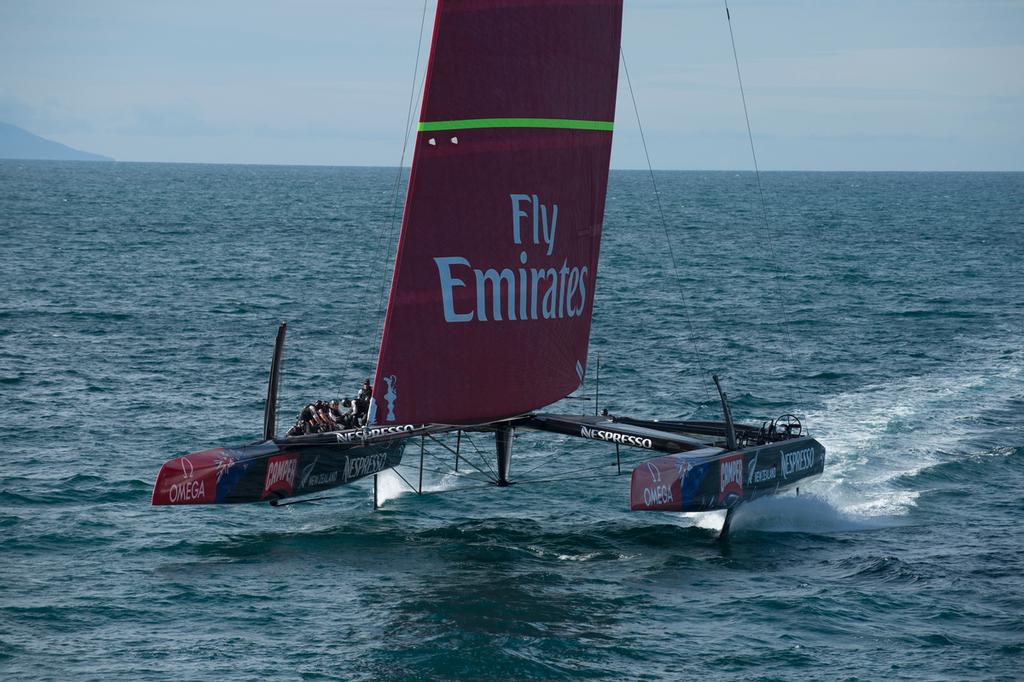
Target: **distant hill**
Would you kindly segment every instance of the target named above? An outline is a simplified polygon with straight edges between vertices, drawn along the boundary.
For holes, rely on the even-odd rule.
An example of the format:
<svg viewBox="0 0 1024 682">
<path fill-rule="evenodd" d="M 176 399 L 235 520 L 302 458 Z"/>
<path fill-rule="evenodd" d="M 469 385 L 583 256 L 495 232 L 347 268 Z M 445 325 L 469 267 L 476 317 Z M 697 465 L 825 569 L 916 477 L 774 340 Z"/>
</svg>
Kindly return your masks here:
<svg viewBox="0 0 1024 682">
<path fill-rule="evenodd" d="M 60 143 L 43 138 L 10 124 L 0 122 L 0 159 L 62 160 L 113 161 L 113 158 L 77 150 Z"/>
</svg>

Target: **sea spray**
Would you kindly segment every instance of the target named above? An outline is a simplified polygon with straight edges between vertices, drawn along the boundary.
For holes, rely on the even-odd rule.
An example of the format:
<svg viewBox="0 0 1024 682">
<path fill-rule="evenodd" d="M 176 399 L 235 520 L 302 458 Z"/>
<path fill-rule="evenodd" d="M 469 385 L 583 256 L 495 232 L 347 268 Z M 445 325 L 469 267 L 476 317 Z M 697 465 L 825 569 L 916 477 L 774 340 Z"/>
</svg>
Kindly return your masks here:
<svg viewBox="0 0 1024 682">
<path fill-rule="evenodd" d="M 733 520 L 732 531 L 831 533 L 872 530 L 906 523 L 897 517 L 860 514 L 853 513 L 838 507 L 824 497 L 808 494 L 792 495 L 765 497 L 739 507 Z"/>
</svg>

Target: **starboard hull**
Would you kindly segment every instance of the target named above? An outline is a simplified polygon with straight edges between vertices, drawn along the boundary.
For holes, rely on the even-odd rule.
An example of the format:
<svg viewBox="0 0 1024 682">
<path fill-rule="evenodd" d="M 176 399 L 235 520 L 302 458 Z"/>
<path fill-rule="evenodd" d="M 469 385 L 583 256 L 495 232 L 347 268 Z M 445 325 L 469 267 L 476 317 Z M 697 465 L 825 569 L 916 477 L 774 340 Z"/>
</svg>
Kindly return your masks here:
<svg viewBox="0 0 1024 682">
<path fill-rule="evenodd" d="M 630 510 L 637 511 L 701 512 L 733 508 L 744 502 L 785 491 L 817 477 L 824 471 L 825 448 L 813 438 L 801 437 L 732 451 L 713 447 L 668 455 L 643 462 L 633 469 L 630 488 Z"/>
</svg>

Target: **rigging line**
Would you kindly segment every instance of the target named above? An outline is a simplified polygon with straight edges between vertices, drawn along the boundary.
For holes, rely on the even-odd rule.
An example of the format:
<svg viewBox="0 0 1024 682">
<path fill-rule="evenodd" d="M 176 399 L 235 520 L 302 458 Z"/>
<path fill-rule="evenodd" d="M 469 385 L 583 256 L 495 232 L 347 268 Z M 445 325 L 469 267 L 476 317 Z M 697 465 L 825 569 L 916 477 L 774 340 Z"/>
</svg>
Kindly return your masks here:
<svg viewBox="0 0 1024 682">
<path fill-rule="evenodd" d="M 538 469 L 550 463 L 547 459 L 539 464 L 531 468 L 524 472 L 519 473 L 518 476 L 526 476 L 532 473 Z"/>
<path fill-rule="evenodd" d="M 575 473 L 584 473 L 590 471 L 598 470 L 608 466 L 624 467 L 625 468 L 635 467 L 646 461 L 650 453 L 644 453 L 640 452 L 633 457 L 621 457 L 619 462 L 602 463 L 591 467 L 577 470 Z M 555 480 L 572 480 L 572 476 L 566 478 L 544 479 L 535 479 L 529 482 Z M 554 472 L 551 476 L 558 476 L 563 472 Z M 616 473 L 609 477 L 617 477 L 624 474 Z M 521 482 L 517 478 L 516 483 Z"/>
<path fill-rule="evenodd" d="M 448 445 L 432 434 L 427 433 L 427 437 L 451 453 L 457 455 L 461 457 L 460 453 L 458 453 Z"/>
<path fill-rule="evenodd" d="M 395 474 L 399 476 L 406 485 L 414 492 L 418 492 L 416 488 L 398 471 L 396 467 L 391 467 L 391 470 L 395 472 Z"/>
<path fill-rule="evenodd" d="M 632 87 L 624 52 L 620 45 L 620 55 L 637 123 L 655 197 L 659 215 L 672 265 L 673 276 L 679 293 L 689 333 L 690 341 L 694 348 L 696 358 L 707 400 L 711 402 L 711 394 L 708 386 L 700 349 L 697 341 L 684 290 L 679 277 L 678 268 L 664 213 L 662 204 L 649 154 L 634 92 Z"/>
<path fill-rule="evenodd" d="M 438 453 L 424 450 L 424 455 L 432 461 L 436 461 L 439 463 L 446 463 L 450 460 L 448 460 Z"/>
<path fill-rule="evenodd" d="M 388 264 L 398 208 L 398 198 L 404 171 L 404 163 L 407 153 L 415 104 L 419 101 L 417 83 L 418 68 L 422 52 L 422 44 L 427 6 L 427 0 L 424 0 L 416 56 L 404 131 L 402 152 L 392 189 L 392 200 L 387 229 L 380 232 L 374 253 L 380 254 L 380 248 L 384 247 L 383 257 L 379 257 L 384 266 L 384 272 L 381 276 L 376 309 L 377 327 L 371 352 L 375 357 L 379 350 L 379 345 L 382 333 L 384 299 L 388 272 L 394 275 L 393 268 L 389 268 Z M 376 356 L 373 363 L 376 364 Z"/>
<path fill-rule="evenodd" d="M 548 479 L 536 479 L 528 481 L 515 480 L 515 485 L 519 486 L 539 484 L 544 484 L 569 481 L 584 481 L 601 479 L 606 478 L 617 478 L 618 474 L 596 474 L 591 476 L 579 477 L 571 476 L 571 477 Z"/>
<path fill-rule="evenodd" d="M 588 476 L 568 476 L 560 478 L 536 479 L 526 481 L 516 480 L 515 485 L 525 485 L 532 484 L 549 483 L 567 481 L 576 481 L 593 480 L 603 478 L 618 478 L 620 474 L 596 474 Z M 610 464 L 614 467 L 614 462 Z"/>
<path fill-rule="evenodd" d="M 572 475 L 601 469 L 608 466 L 615 466 L 616 462 L 611 462 L 609 463 L 603 463 L 589 467 L 571 470 Z M 559 477 L 565 474 L 569 474 L 570 470 L 565 470 L 567 471 L 552 472 L 551 476 Z M 552 480 L 550 479 L 533 479 L 534 481 L 541 480 Z M 514 482 L 519 483 L 518 479 Z"/>
<path fill-rule="evenodd" d="M 440 476 L 456 476 L 462 479 L 474 480 L 483 483 L 494 483 L 494 480 L 487 478 L 480 478 L 470 474 L 465 474 L 461 472 L 456 473 L 450 470 L 445 470 L 423 467 L 423 471 L 431 472 Z M 394 468 L 401 467 L 410 468 L 417 471 L 421 468 L 418 465 L 410 464 L 397 464 Z"/>
<path fill-rule="evenodd" d="M 478 466 L 468 457 L 465 454 L 459 453 L 459 457 L 460 461 L 468 465 L 485 477 L 492 481 L 497 482 L 497 472 L 490 464 L 486 457 L 479 449 L 469 436 L 467 431 L 463 431 L 466 438 L 474 448 L 474 450 L 487 469 L 486 472 Z M 445 446 L 450 452 L 452 449 Z"/>
<path fill-rule="evenodd" d="M 424 451 L 424 462 L 436 462 L 438 466 L 442 466 L 448 463 L 441 460 L 438 456 L 428 453 Z M 431 469 L 423 466 L 423 471 L 432 471 L 435 473 L 441 473 L 441 469 Z M 414 466 L 411 464 L 398 464 L 397 466 Z M 415 465 L 418 470 L 420 465 Z"/>
<path fill-rule="evenodd" d="M 492 482 L 488 482 L 477 485 L 460 486 L 453 488 L 436 490 L 424 491 L 420 494 L 424 496 L 431 495 L 445 494 L 469 490 L 477 490 L 487 488 L 492 488 L 496 485 Z"/>
<path fill-rule="evenodd" d="M 759 195 L 762 215 L 762 220 L 768 244 L 770 257 L 775 276 L 774 281 L 777 297 L 783 313 L 783 324 L 787 338 L 786 353 L 790 364 L 795 368 L 793 338 L 789 322 L 789 316 L 781 288 L 780 282 L 781 276 L 773 244 L 774 240 L 770 229 L 766 201 L 760 176 L 759 169 L 742 79 L 729 8 L 727 0 L 723 0 L 727 17 L 727 22 L 745 119 L 755 173 L 755 177 Z"/>
<path fill-rule="evenodd" d="M 498 476 L 497 471 L 490 464 L 487 458 L 470 439 L 471 446 L 472 444 L 477 455 L 495 480 L 497 480 Z M 475 469 L 484 473 L 482 470 L 474 466 Z"/>
<path fill-rule="evenodd" d="M 387 263 L 393 239 L 393 235 L 398 202 L 398 196 L 403 174 L 404 164 L 408 149 L 414 108 L 417 101 L 417 78 L 422 49 L 423 37 L 428 1 L 424 0 L 414 70 L 404 131 L 402 152 L 392 192 L 392 202 L 389 221 L 387 228 L 379 238 L 375 251 L 379 252 L 380 243 L 384 241 L 384 235 L 386 235 L 386 247 L 382 261 L 387 272 Z M 376 310 L 377 327 L 371 352 L 374 358 L 375 366 L 381 340 L 384 317 L 382 312 L 385 288 L 387 277 L 382 275 Z"/>
<path fill-rule="evenodd" d="M 549 463 L 547 460 L 519 474 L 519 476 L 525 476 L 535 471 L 541 467 Z M 588 471 L 592 469 L 596 469 L 609 465 L 607 464 L 600 464 L 589 468 L 578 470 L 579 471 Z M 627 455 L 626 457 L 620 457 L 620 463 L 628 465 L 630 464 L 630 459 Z M 634 464 L 640 463 L 646 455 L 641 454 L 636 457 Z M 612 466 L 617 462 L 611 462 Z"/>
<path fill-rule="evenodd" d="M 317 497 L 306 499 L 302 499 L 291 501 L 282 501 L 279 499 L 275 499 L 269 500 L 270 506 L 277 508 L 325 500 L 329 499 L 333 499 L 338 496 L 332 495 Z"/>
<path fill-rule="evenodd" d="M 550 460 L 546 459 L 539 464 L 538 464 L 525 471 L 518 474 L 518 476 L 522 476 L 524 477 L 535 471 L 545 465 L 550 464 Z M 577 470 L 580 471 L 586 471 L 590 469 L 588 469 Z M 597 465 L 598 467 L 606 465 L 602 464 L 601 465 Z M 596 467 L 590 467 L 593 468 L 598 468 Z"/>
<path fill-rule="evenodd" d="M 498 478 L 497 472 L 492 468 L 487 460 L 470 436 L 468 432 L 464 431 L 466 438 L 470 443 L 483 463 L 491 473 L 495 480 Z M 467 458 L 463 458 L 465 462 Z"/>
<path fill-rule="evenodd" d="M 478 472 L 491 480 L 495 480 L 488 473 L 483 471 L 470 460 L 462 454 L 457 452 L 449 446 L 432 435 L 428 433 L 428 437 L 433 441 L 453 454 L 457 456 L 458 460 L 464 462 Z M 428 453 L 433 457 L 441 461 L 441 456 L 434 453 Z"/>
<path fill-rule="evenodd" d="M 549 474 L 550 478 L 534 479 L 522 479 L 517 477 L 512 483 L 517 484 L 523 482 L 528 483 L 541 481 L 562 480 L 574 480 L 578 474 L 594 470 L 598 468 L 602 468 L 609 465 L 602 464 L 600 467 L 594 467 L 583 469 L 576 469 L 552 472 Z M 528 472 L 519 475 L 526 476 Z M 609 464 L 614 467 L 615 462 Z"/>
<path fill-rule="evenodd" d="M 459 453 L 460 460 L 470 466 L 475 470 L 491 480 L 497 481 L 497 473 L 489 464 L 475 443 L 469 435 L 469 432 L 464 430 L 465 439 L 471 444 L 474 450 L 481 461 L 489 471 L 485 471 L 479 467 L 466 455 Z M 448 450 L 452 449 L 439 441 L 436 441 Z"/>
<path fill-rule="evenodd" d="M 424 491 L 420 495 L 424 496 L 429 495 L 437 495 L 446 494 L 470 490 L 477 490 L 494 487 L 495 483 L 484 483 L 479 485 L 458 486 L 454 488 Z M 617 475 L 600 474 L 581 478 L 571 477 L 556 479 L 539 479 L 528 481 L 515 481 L 513 485 L 520 485 L 553 482 L 569 480 L 591 480 L 603 478 L 616 478 Z"/>
<path fill-rule="evenodd" d="M 482 470 L 478 467 L 470 460 L 460 454 L 460 460 L 489 480 L 496 480 L 487 472 Z M 437 453 L 428 452 L 427 455 L 436 460 L 442 463 L 446 463 Z M 444 473 L 457 473 L 450 470 Z"/>
</svg>

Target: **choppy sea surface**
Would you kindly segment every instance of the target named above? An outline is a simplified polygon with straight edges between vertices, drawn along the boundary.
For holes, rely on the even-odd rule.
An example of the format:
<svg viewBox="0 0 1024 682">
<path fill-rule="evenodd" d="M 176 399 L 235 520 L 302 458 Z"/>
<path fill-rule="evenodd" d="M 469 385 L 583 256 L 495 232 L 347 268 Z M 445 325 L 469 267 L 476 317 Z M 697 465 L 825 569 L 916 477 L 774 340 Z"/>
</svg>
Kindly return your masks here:
<svg viewBox="0 0 1024 682">
<path fill-rule="evenodd" d="M 615 477 L 614 451 L 600 444 L 546 434 L 521 434 L 514 443 L 512 488 L 480 487 L 470 466 L 456 476 L 433 472 L 451 464 L 448 452 L 428 447 L 425 496 L 414 495 L 395 474 L 383 480 L 384 505 L 372 513 L 370 480 L 339 489 L 326 501 L 288 507 L 152 508 L 150 487 L 163 460 L 191 451 L 258 439 L 273 336 L 280 319 L 289 321 L 281 407 L 290 416 L 308 399 L 351 395 L 372 369 L 396 180 L 395 169 L 68 163 L 3 161 L 0 168 L 0 671 L 5 679 L 536 679 L 574 677 L 621 679 L 1020 679 L 1024 658 L 1024 174 L 763 173 L 769 229 L 765 230 L 752 173 L 658 172 L 678 286 L 647 173 L 611 173 L 587 386 L 580 394 L 593 398 L 600 355 L 600 407 L 635 416 L 718 418 L 709 374 L 720 373 L 739 421 L 756 423 L 792 411 L 828 449 L 825 474 L 796 495 L 763 500 L 740 509 L 727 545 L 714 541 L 723 517 L 628 512 L 628 472 Z M 481 470 L 490 465 L 494 444 L 480 434 L 461 446 Z M 596 403 L 579 400 L 555 408 L 588 412 Z"/>
</svg>

